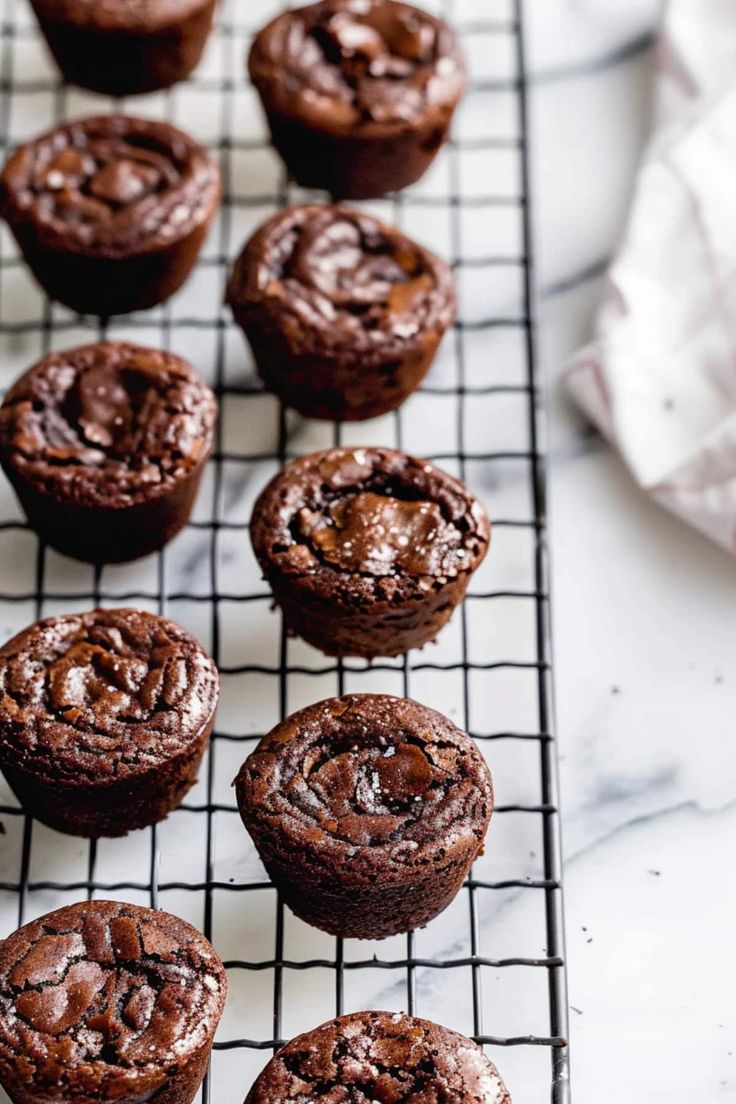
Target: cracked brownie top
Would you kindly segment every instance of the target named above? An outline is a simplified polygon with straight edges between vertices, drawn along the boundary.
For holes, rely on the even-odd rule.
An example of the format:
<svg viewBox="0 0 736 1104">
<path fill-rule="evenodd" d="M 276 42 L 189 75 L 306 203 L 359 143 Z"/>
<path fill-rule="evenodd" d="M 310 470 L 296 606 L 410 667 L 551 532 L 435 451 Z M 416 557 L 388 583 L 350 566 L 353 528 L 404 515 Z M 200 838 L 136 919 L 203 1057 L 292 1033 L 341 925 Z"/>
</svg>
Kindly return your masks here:
<svg viewBox="0 0 736 1104">
<path fill-rule="evenodd" d="M 290 1101 L 323 1101 L 327 1104 L 403 1104 L 510 1104 L 510 1098 L 495 1066 L 472 1040 L 437 1024 L 400 1013 L 369 1011 L 340 1017 L 292 1040 L 274 1057 L 252 1087 L 245 1104 L 286 1104 Z"/>
<path fill-rule="evenodd" d="M 120 342 L 102 342 L 50 354 L 29 370 L 11 388 L 0 409 L 0 453 L 5 464 L 36 485 L 40 491 L 77 506 L 119 508 L 160 495 L 202 463 L 211 451 L 217 407 L 212 391 L 186 361 L 170 353 Z"/>
<path fill-rule="evenodd" d="M 19 634 L 0 649 L 0 764 L 9 762 L 37 776 L 71 785 L 104 785 L 126 777 L 142 774 L 189 750 L 211 720 L 217 702 L 219 681 L 215 664 L 191 635 L 170 620 L 142 611 L 129 609 L 101 609 L 42 620 Z"/>
<path fill-rule="evenodd" d="M 118 902 L 94 901 L 67 906 L 24 926 L 0 944 L 0 1080 L 8 1084 L 18 1080 L 58 1099 L 117 1099 L 134 1096 L 145 1100 L 182 1066 L 208 1046 L 223 1010 L 226 992 L 225 969 L 207 940 L 187 922 L 165 913 Z"/>
<path fill-rule="evenodd" d="M 235 264 L 228 288 L 228 299 L 235 312 L 263 311 L 280 327 L 294 353 L 307 351 L 315 355 L 334 355 L 346 349 L 368 355 L 394 349 L 398 356 L 404 346 L 429 329 L 445 330 L 454 316 L 455 297 L 450 270 L 445 263 L 396 229 L 359 211 L 336 205 L 303 205 L 278 214 L 266 222 L 248 242 Z"/>
<path fill-rule="evenodd" d="M 341 878 L 350 883 L 403 882 L 421 877 L 469 847 L 472 853 L 480 852 L 494 805 L 491 774 L 471 739 L 441 714 L 409 699 L 377 694 L 356 694 L 325 700 L 293 714 L 271 731 L 245 762 L 236 780 L 238 803 L 244 822 L 262 852 L 287 864 L 291 862 L 319 877 L 326 871 L 339 871 Z"/>
<path fill-rule="evenodd" d="M 277 572 L 319 592 L 329 593 L 335 602 L 368 603 L 377 600 L 402 601 L 420 597 L 459 576 L 472 574 L 485 556 L 490 536 L 490 524 L 480 503 L 463 484 L 431 464 L 397 451 L 384 448 L 336 448 L 304 456 L 287 464 L 262 493 L 255 506 L 250 530 L 255 553 L 267 577 Z"/>
<path fill-rule="evenodd" d="M 165 123 L 119 115 L 106 115 L 70 122 L 17 148 L 0 175 L 0 210 L 14 228 L 23 223 L 33 227 L 40 244 L 83 254 L 115 258 L 163 249 L 209 219 L 220 194 L 219 170 L 209 155 L 188 135 Z"/>
<path fill-rule="evenodd" d="M 456 35 L 446 24 L 425 11 L 393 0 L 325 0 L 281 14 L 258 34 L 249 55 L 249 73 L 256 86 L 267 92 L 277 108 L 290 115 L 297 111 L 330 129 L 351 131 L 380 127 L 399 131 L 428 115 L 454 106 L 465 84 L 464 68 Z"/>
</svg>

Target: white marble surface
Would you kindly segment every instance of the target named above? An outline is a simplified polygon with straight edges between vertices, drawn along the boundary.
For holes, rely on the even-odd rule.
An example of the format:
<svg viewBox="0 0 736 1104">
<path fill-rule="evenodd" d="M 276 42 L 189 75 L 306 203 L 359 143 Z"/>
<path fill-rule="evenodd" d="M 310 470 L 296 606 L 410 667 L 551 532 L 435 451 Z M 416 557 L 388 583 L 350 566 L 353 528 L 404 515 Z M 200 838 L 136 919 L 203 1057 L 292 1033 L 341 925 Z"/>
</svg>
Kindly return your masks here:
<svg viewBox="0 0 736 1104">
<path fill-rule="evenodd" d="M 641 0 L 623 5 L 612 0 L 536 0 L 528 13 L 536 84 L 533 95 L 536 220 L 542 300 L 540 346 L 550 388 L 551 430 L 550 484 L 558 727 L 561 755 L 574 1099 L 602 1104 L 733 1100 L 736 1095 L 736 1015 L 734 1008 L 736 893 L 733 876 L 736 829 L 736 753 L 733 742 L 736 699 L 736 563 L 643 498 L 613 453 L 576 418 L 558 382 L 565 357 L 585 338 L 601 280 L 574 281 L 575 275 L 598 263 L 612 249 L 622 223 L 638 150 L 646 132 L 650 55 L 636 40 L 653 25 L 657 6 Z M 595 67 L 589 63 L 613 51 L 625 55 Z"/>
</svg>

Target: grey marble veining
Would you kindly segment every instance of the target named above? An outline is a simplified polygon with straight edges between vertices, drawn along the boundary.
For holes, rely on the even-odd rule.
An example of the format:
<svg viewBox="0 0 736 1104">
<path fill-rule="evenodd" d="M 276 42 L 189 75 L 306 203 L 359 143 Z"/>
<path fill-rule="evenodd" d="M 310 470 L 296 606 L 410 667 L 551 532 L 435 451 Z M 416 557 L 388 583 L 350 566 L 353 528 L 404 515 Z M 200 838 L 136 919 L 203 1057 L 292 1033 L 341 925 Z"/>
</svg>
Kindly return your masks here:
<svg viewBox="0 0 736 1104">
<path fill-rule="evenodd" d="M 638 1102 L 727 1101 L 736 1093 L 736 1022 L 729 978 L 736 976 L 732 936 L 736 905 L 731 871 L 736 824 L 736 780 L 732 720 L 736 703 L 736 635 L 732 615 L 736 598 L 736 575 L 733 560 L 644 499 L 617 459 L 570 408 L 559 378 L 566 357 L 586 339 L 601 280 L 601 261 L 615 249 L 647 123 L 651 54 L 624 50 L 612 66 L 536 85 L 533 96 L 536 223 L 542 301 L 540 343 L 550 393 L 551 437 L 549 482 L 553 561 L 557 690 L 566 855 L 566 895 L 575 1099 L 607 1104 L 624 1098 Z M 656 5 L 570 0 L 534 5 L 530 17 L 535 70 L 571 65 L 647 35 L 656 14 Z"/>
</svg>

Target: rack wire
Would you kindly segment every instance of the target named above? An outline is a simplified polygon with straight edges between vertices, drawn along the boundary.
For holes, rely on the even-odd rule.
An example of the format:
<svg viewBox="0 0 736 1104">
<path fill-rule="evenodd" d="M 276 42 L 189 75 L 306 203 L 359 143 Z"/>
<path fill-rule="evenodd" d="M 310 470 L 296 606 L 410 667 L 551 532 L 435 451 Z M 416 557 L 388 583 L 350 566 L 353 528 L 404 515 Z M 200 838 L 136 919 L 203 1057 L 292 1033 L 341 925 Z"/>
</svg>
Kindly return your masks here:
<svg viewBox="0 0 736 1104">
<path fill-rule="evenodd" d="M 247 42 L 278 4 L 223 0 L 204 64 L 190 82 L 164 94 L 118 103 L 61 85 L 22 0 L 2 0 L 0 31 L 0 140 L 5 150 L 66 118 L 118 109 L 170 119 L 194 133 L 219 159 L 226 191 L 219 220 L 187 287 L 164 308 L 108 323 L 78 317 L 45 299 L 32 283 L 5 229 L 0 240 L 0 381 L 3 387 L 47 350 L 107 336 L 157 344 L 188 356 L 213 384 L 222 406 L 217 442 L 193 520 L 167 550 L 138 564 L 94 569 L 69 561 L 38 544 L 5 484 L 0 490 L 0 633 L 5 638 L 39 616 L 104 605 L 130 604 L 165 613 L 193 630 L 210 649 L 222 672 L 223 695 L 218 724 L 198 785 L 166 823 L 119 841 L 87 842 L 60 836 L 25 816 L 6 786 L 0 792 L 0 920 L 4 933 L 53 907 L 84 897 L 114 897 L 167 908 L 199 925 L 226 961 L 231 993 L 201 1098 L 236 1103 L 279 1042 L 338 1013 L 364 1007 L 401 1008 L 465 1031 L 489 1049 L 517 1101 L 568 1102 L 568 1050 L 556 752 L 553 730 L 542 429 L 534 338 L 534 282 L 529 186 L 527 97 L 522 0 L 439 0 L 431 6 L 459 27 L 472 75 L 452 140 L 424 181 L 393 199 L 365 206 L 450 257 L 459 283 L 461 314 L 425 384 L 400 412 L 361 426 L 303 422 L 262 391 L 240 337 L 221 304 L 227 266 L 249 231 L 273 210 L 309 196 L 289 183 L 269 145 L 243 68 Z M 277 898 L 237 817 L 229 782 L 256 740 L 287 712 L 331 694 L 359 690 L 409 694 L 447 713 L 474 735 L 494 771 L 498 802 L 487 847 L 456 902 L 425 930 L 377 943 L 336 940 L 297 921 Z M 431 649 L 375 664 L 327 659 L 285 633 L 250 552 L 246 522 L 254 496 L 285 459 L 332 443 L 393 445 L 430 457 L 462 477 L 483 499 L 495 524 L 492 550 L 459 614 Z"/>
</svg>

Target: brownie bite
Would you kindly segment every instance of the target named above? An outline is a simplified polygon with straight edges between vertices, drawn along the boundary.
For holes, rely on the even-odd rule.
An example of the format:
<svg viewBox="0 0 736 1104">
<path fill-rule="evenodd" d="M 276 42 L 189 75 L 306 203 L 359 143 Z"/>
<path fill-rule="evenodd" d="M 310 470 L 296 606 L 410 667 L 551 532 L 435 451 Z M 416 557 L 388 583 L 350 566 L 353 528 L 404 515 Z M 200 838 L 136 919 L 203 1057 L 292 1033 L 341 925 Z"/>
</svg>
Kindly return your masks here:
<svg viewBox="0 0 736 1104">
<path fill-rule="evenodd" d="M 480 855 L 494 806 L 491 774 L 472 740 L 444 716 L 412 700 L 385 695 L 355 694 L 320 702 L 290 716 L 264 737 L 243 765 L 235 783 L 239 810 L 269 875 L 291 909 L 306 922 L 337 936 L 376 939 L 415 929 L 429 922 L 453 901 L 475 859 Z"/>
<path fill-rule="evenodd" d="M 143 611 L 130 609 L 98 609 L 90 612 L 43 619 L 17 635 L 0 649 L 0 767 L 25 811 L 57 830 L 85 837 L 118 836 L 159 821 L 178 805 L 194 782 L 213 727 L 220 682 L 214 662 L 188 632 L 168 619 Z"/>
<path fill-rule="evenodd" d="M 411 184 L 423 175 L 447 137 L 450 123 L 465 84 L 464 66 L 456 36 L 445 23 L 423 10 L 392 0 L 326 0 L 277 15 L 255 38 L 249 57 L 249 72 L 261 98 L 275 146 L 293 178 L 302 186 L 327 189 L 335 197 L 359 199 L 380 196 Z"/>
<path fill-rule="evenodd" d="M 209 388 L 188 363 L 170 353 L 117 342 L 104 342 L 50 354 L 24 374 L 8 392 L 0 409 L 0 461 L 33 527 L 44 541 L 63 553 L 88 562 L 120 562 L 143 556 L 163 547 L 188 521 L 206 461 L 212 449 L 218 404 Z"/>
<path fill-rule="evenodd" d="M 293 1039 L 275 1055 L 255 1082 L 246 1099 L 246 1104 L 299 1104 L 378 1101 L 390 1104 L 511 1104 L 511 1099 L 495 1066 L 475 1042 L 456 1032 L 431 1022 L 401 1013 L 367 1011 L 339 1017 Z"/>
<path fill-rule="evenodd" d="M 50 296 L 75 311 L 105 316 L 149 308 L 169 298 L 184 283 L 196 259 L 220 199 L 220 173 L 214 161 L 192 138 L 166 123 L 109 114 L 68 123 L 18 148 L 7 162 L 0 178 L 0 214 L 7 222 L 35 278 Z"/>
<path fill-rule="evenodd" d="M 380 415 L 399 406 L 424 378 L 444 333 L 454 318 L 457 297 L 448 265 L 396 229 L 362 213 L 344 207 L 306 205 L 275 215 L 251 237 L 236 261 L 228 286 L 228 301 L 251 346 L 258 370 L 267 387 L 305 416 L 339 420 L 359 420 Z"/>
<path fill-rule="evenodd" d="M 491 529 L 482 506 L 463 484 L 430 463 L 387 448 L 333 448 L 292 461 L 268 484 L 254 506 L 250 530 L 253 549 L 290 630 L 329 655 L 373 657 L 399 655 L 432 641 L 464 597 L 471 576 L 486 555 Z"/>
<path fill-rule="evenodd" d="M 0 1082 L 14 1104 L 99 1104 L 105 1101 L 134 1104 L 155 1099 L 156 1104 L 189 1104 L 200 1085 L 208 1063 L 213 1037 L 224 1007 L 228 982 L 222 963 L 208 941 L 192 925 L 168 913 L 119 902 L 91 901 L 63 907 L 23 926 L 0 943 Z"/>
<path fill-rule="evenodd" d="M 117 96 L 150 92 L 167 87 L 187 77 L 198 64 L 211 28 L 216 0 L 58 0 L 30 0 L 41 30 L 65 80 L 96 92 Z"/>
</svg>

